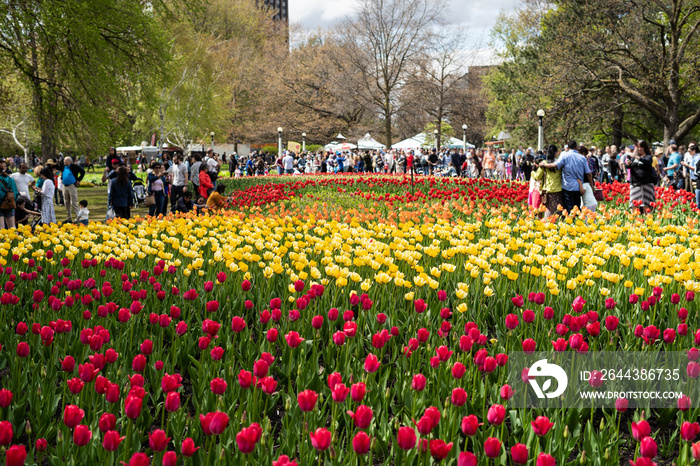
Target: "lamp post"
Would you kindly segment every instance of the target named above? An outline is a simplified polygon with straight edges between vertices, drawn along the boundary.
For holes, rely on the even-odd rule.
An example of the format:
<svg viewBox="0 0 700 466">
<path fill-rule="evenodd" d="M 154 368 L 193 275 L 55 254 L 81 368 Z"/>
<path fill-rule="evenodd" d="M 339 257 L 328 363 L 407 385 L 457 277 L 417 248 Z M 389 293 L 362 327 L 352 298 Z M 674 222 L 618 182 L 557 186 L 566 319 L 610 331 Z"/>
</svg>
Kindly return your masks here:
<svg viewBox="0 0 700 466">
<path fill-rule="evenodd" d="M 214 138 L 215 134 L 213 130 L 210 134 L 211 138 L 211 147 L 213 151 L 214 145 Z"/>
<path fill-rule="evenodd" d="M 439 146 L 438 137 L 439 133 L 438 129 L 435 129 L 434 132 L 436 148 L 436 151 L 439 151 Z"/>
<path fill-rule="evenodd" d="M 282 153 L 282 133 L 283 129 L 282 127 L 278 127 L 277 129 L 278 133 L 278 158 Z"/>
<path fill-rule="evenodd" d="M 538 151 L 541 151 L 543 148 L 543 119 L 545 115 L 545 111 L 542 109 L 537 110 L 537 115 L 539 120 L 538 141 Z"/>
<path fill-rule="evenodd" d="M 302 152 L 305 152 L 306 150 L 305 146 L 306 132 L 302 133 Z"/>
<path fill-rule="evenodd" d="M 463 149 L 466 155 L 467 144 L 466 141 L 466 131 L 468 127 L 466 124 L 464 124 L 462 125 L 463 133 Z"/>
</svg>

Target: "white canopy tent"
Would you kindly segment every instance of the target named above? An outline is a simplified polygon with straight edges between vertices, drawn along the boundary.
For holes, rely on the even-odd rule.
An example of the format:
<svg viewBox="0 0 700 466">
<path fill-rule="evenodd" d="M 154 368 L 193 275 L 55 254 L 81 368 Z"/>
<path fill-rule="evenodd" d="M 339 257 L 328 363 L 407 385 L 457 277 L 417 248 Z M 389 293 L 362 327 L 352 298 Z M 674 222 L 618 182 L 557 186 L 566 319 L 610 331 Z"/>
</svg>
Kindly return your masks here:
<svg viewBox="0 0 700 466">
<path fill-rule="evenodd" d="M 356 145 L 349 143 L 342 143 L 332 142 L 324 146 L 324 150 L 329 151 L 344 151 L 354 149 L 358 148 L 357 147 Z"/>
<path fill-rule="evenodd" d="M 370 133 L 367 133 L 363 138 L 359 139 L 357 145 L 358 149 L 363 150 L 381 150 L 386 148 L 386 146 L 377 141 L 371 137 Z"/>
<path fill-rule="evenodd" d="M 404 140 L 392 145 L 392 149 L 410 150 L 414 150 L 422 148 L 428 148 L 431 146 L 426 143 L 426 133 L 420 133 L 412 137 Z M 447 140 L 443 141 L 443 146 L 450 148 L 462 148 L 463 144 L 462 140 L 452 137 Z M 474 148 L 476 147 L 468 143 L 466 145 L 466 149 Z"/>
</svg>

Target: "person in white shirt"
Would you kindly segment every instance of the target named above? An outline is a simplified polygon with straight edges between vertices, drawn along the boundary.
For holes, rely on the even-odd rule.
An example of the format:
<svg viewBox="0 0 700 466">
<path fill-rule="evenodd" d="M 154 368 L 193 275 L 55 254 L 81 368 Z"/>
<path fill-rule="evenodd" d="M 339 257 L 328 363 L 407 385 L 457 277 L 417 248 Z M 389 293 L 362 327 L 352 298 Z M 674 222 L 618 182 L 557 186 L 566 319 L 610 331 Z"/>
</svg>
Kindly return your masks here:
<svg viewBox="0 0 700 466">
<path fill-rule="evenodd" d="M 187 190 L 187 185 L 189 181 L 187 167 L 182 161 L 182 157 L 177 153 L 173 158 L 173 164 L 170 168 L 169 171 L 172 178 L 171 193 L 171 211 L 175 211 L 175 208 L 179 199 Z"/>
<path fill-rule="evenodd" d="M 78 211 L 75 222 L 76 224 L 80 224 L 88 226 L 89 222 L 89 218 L 88 201 L 86 200 L 81 200 L 79 203 L 80 208 Z"/>
<path fill-rule="evenodd" d="M 19 173 L 13 173 L 10 177 L 14 180 L 17 187 L 19 193 L 24 196 L 29 197 L 30 187 L 34 186 L 35 182 L 34 177 L 27 173 L 28 167 L 26 163 L 21 163 L 19 167 Z"/>
<path fill-rule="evenodd" d="M 294 157 L 290 154 L 292 153 L 287 153 L 283 159 L 282 161 L 284 169 L 286 174 L 293 174 L 294 170 Z"/>
</svg>

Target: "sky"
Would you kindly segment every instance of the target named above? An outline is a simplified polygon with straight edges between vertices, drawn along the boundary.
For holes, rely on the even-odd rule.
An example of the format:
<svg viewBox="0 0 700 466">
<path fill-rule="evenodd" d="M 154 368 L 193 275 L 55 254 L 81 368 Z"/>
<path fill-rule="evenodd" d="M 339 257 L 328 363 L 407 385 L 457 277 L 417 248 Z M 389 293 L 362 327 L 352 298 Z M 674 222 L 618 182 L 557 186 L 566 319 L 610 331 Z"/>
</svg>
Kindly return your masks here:
<svg viewBox="0 0 700 466">
<path fill-rule="evenodd" d="M 470 37 L 477 39 L 481 38 L 481 45 L 476 52 L 475 64 L 480 65 L 490 64 L 494 61 L 493 52 L 488 46 L 490 28 L 495 24 L 498 13 L 502 10 L 510 10 L 517 4 L 519 0 L 449 0 L 449 12 L 447 16 L 453 23 L 462 25 L 469 30 Z M 291 23 L 299 23 L 306 28 L 312 29 L 332 27 L 345 17 L 352 14 L 358 0 L 289 0 L 289 14 Z"/>
</svg>

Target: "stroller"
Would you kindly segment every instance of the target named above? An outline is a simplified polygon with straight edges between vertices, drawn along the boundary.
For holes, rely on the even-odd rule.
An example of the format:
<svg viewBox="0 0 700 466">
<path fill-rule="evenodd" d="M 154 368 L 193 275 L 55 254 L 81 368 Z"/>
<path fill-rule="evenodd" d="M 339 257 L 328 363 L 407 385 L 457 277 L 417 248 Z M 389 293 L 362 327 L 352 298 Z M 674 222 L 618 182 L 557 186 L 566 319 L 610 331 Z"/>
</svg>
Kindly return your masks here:
<svg viewBox="0 0 700 466">
<path fill-rule="evenodd" d="M 138 180 L 134 181 L 132 186 L 134 199 L 135 201 L 135 206 L 137 207 L 144 202 L 147 196 L 146 188 L 142 180 L 138 179 Z"/>
</svg>

